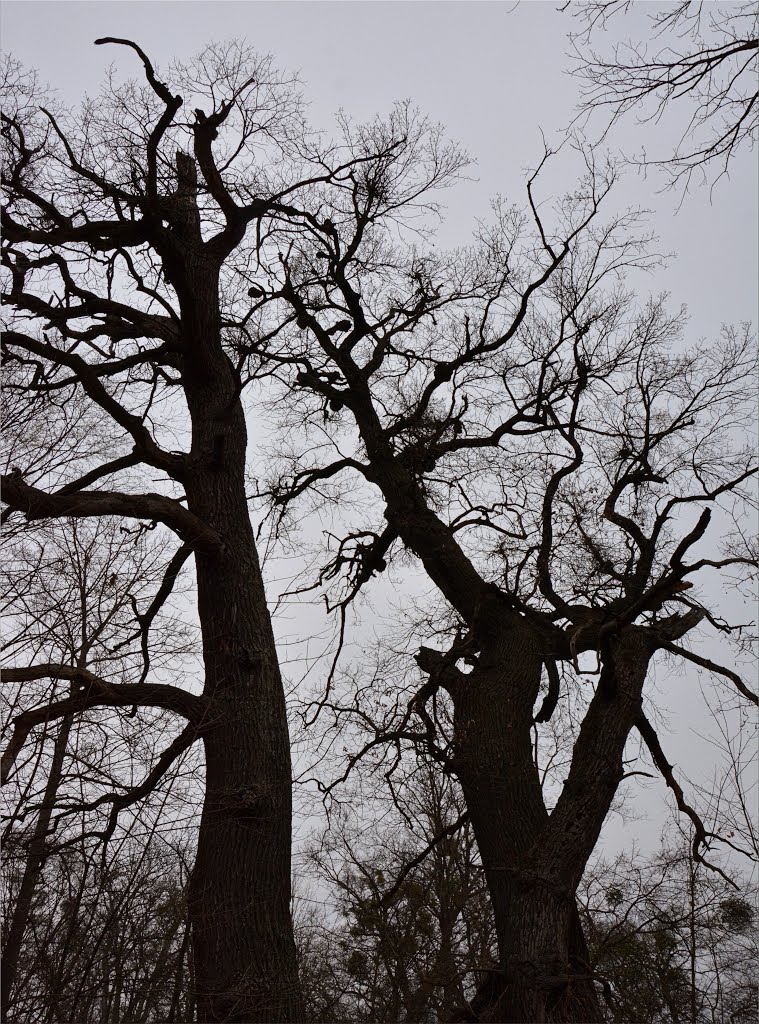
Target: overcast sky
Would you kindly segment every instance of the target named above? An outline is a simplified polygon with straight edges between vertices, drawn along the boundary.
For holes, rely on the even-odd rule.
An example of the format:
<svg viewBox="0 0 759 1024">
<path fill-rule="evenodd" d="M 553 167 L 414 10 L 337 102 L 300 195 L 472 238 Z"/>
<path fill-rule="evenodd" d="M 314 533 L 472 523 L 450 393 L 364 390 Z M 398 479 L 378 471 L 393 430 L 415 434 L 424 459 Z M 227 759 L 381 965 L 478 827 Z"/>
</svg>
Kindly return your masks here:
<svg viewBox="0 0 759 1024">
<path fill-rule="evenodd" d="M 533 166 L 541 153 L 541 129 L 550 141 L 571 121 L 577 100 L 577 82 L 566 75 L 571 17 L 558 11 L 558 1 L 509 3 L 241 2 L 43 2 L 8 0 L 2 5 L 2 45 L 28 65 L 39 67 L 43 77 L 71 102 L 96 89 L 109 62 L 137 74 L 137 59 L 126 51 L 92 46 L 93 40 L 104 35 L 128 36 L 142 45 L 158 66 L 172 58 L 189 58 L 209 40 L 244 39 L 262 51 L 271 52 L 283 69 L 300 71 L 315 125 L 329 129 L 338 107 L 360 120 L 387 111 L 394 100 L 410 98 L 451 133 L 477 161 L 476 180 L 449 194 L 444 242 L 466 243 L 475 216 L 487 216 L 489 199 L 499 192 L 513 200 L 522 200 L 524 169 Z M 710 199 L 709 189 L 697 189 L 676 214 L 676 196 L 656 194 L 664 179 L 631 173 L 614 201 L 619 208 L 630 202 L 650 209 L 664 251 L 677 254 L 668 270 L 647 286 L 671 291 L 673 302 L 689 305 L 693 335 L 711 337 L 723 321 L 755 319 L 757 267 L 757 196 L 754 154 L 744 153 Z M 632 154 L 645 145 L 655 156 L 654 129 L 629 122 L 612 137 L 613 146 Z M 616 33 L 643 40 L 651 35 L 647 15 L 657 5 L 641 3 L 616 23 Z"/>
<path fill-rule="evenodd" d="M 558 0 L 515 3 L 233 2 L 42 2 L 7 0 L 2 5 L 2 47 L 34 68 L 69 103 L 95 91 L 109 62 L 137 75 L 137 60 L 127 51 L 92 46 L 93 39 L 106 35 L 127 36 L 140 44 L 158 67 L 174 58 L 189 58 L 209 40 L 244 39 L 260 50 L 272 53 L 283 70 L 299 70 L 315 126 L 330 129 L 337 108 L 360 120 L 387 111 L 394 100 L 410 98 L 477 159 L 476 179 L 451 191 L 442 239 L 447 244 L 466 244 L 476 217 L 487 217 L 489 200 L 497 193 L 521 203 L 525 168 L 533 167 L 542 152 L 541 129 L 550 142 L 572 120 L 578 96 L 578 83 L 567 76 L 569 15 L 558 12 Z M 713 193 L 707 188 L 695 189 L 676 213 L 678 196 L 659 192 L 664 178 L 652 174 L 646 179 L 630 170 L 608 211 L 634 204 L 650 209 L 662 251 L 675 253 L 667 269 L 640 283 L 642 289 L 671 291 L 673 305 L 687 304 L 690 312 L 690 339 L 715 338 L 722 322 L 757 319 L 757 202 L 755 154 L 743 153 Z M 610 138 L 611 147 L 635 154 L 645 145 L 653 157 L 668 135 L 629 121 Z M 643 40 L 651 37 L 647 17 L 656 5 L 640 3 L 616 25 L 617 34 Z M 690 759 L 693 720 L 688 727 L 673 725 L 674 758 L 686 764 Z M 571 187 L 571 178 L 562 182 L 559 163 L 550 187 Z M 694 684 L 681 680 L 672 685 L 682 698 Z"/>
</svg>

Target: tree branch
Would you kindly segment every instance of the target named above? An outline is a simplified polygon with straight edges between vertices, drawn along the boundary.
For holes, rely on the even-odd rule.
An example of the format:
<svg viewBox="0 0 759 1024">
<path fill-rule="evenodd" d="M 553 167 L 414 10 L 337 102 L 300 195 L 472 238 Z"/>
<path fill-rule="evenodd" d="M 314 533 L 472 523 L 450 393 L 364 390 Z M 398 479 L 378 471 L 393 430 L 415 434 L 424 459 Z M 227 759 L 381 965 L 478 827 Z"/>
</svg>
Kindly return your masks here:
<svg viewBox="0 0 759 1024">
<path fill-rule="evenodd" d="M 438 844 L 446 838 L 455 834 L 471 818 L 467 810 L 459 816 L 454 822 L 435 835 L 421 852 L 403 867 L 398 876 L 395 883 L 382 895 L 379 901 L 380 906 L 387 906 L 399 891 L 408 875 L 425 860 Z"/>
<path fill-rule="evenodd" d="M 181 715 L 196 725 L 200 722 L 207 707 L 207 701 L 180 688 L 162 684 L 111 684 L 88 670 L 66 665 L 50 663 L 23 667 L 11 667 L 3 670 L 3 677 L 8 682 L 27 682 L 46 678 L 71 680 L 80 684 L 81 692 L 66 699 L 21 713 L 12 720 L 13 734 L 0 763 L 0 782 L 4 783 L 31 729 L 50 720 L 101 706 L 120 707 L 140 706 L 161 708 Z"/>
<path fill-rule="evenodd" d="M 75 373 L 77 380 L 89 398 L 109 414 L 113 420 L 129 434 L 144 461 L 162 470 L 174 479 L 181 480 L 184 476 L 186 462 L 184 456 L 166 452 L 157 444 L 141 418 L 125 409 L 105 388 L 96 369 L 82 357 L 73 352 L 57 348 L 15 331 L 7 331 L 3 343 L 18 346 L 36 355 L 50 360 L 55 364 L 67 366 Z"/>
<path fill-rule="evenodd" d="M 195 550 L 217 555 L 226 550 L 223 540 L 217 532 L 174 499 L 155 493 L 131 494 L 116 492 L 84 491 L 52 494 L 26 483 L 19 471 L 0 476 L 2 499 L 10 508 L 23 513 L 28 520 L 68 517 L 81 518 L 114 515 L 124 516 L 128 518 L 155 520 L 167 526 Z"/>
<path fill-rule="evenodd" d="M 759 706 L 759 697 L 751 691 L 735 672 L 708 659 L 685 649 L 668 640 L 660 644 L 663 649 L 678 655 L 695 664 L 716 674 L 721 675 L 730 680 L 741 694 L 754 704 Z"/>
<path fill-rule="evenodd" d="M 673 769 L 667 760 L 661 746 L 656 732 L 641 709 L 635 721 L 635 726 L 645 743 L 657 768 L 663 777 L 667 785 L 674 793 L 678 809 L 690 819 L 694 828 L 694 835 L 692 848 L 694 860 L 713 870 L 719 874 L 735 888 L 740 888 L 719 867 L 711 863 L 701 856 L 700 850 L 702 846 L 708 847 L 708 838 L 720 838 L 713 833 L 708 833 L 697 812 L 686 802 L 682 789 L 674 776 Z"/>
</svg>

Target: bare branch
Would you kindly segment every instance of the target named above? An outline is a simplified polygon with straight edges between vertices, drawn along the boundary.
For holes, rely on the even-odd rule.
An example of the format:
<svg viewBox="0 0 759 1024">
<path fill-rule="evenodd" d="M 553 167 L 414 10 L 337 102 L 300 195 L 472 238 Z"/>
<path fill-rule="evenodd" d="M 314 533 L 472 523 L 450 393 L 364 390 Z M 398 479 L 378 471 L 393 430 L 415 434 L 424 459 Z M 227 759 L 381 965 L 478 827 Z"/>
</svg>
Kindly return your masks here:
<svg viewBox="0 0 759 1024">
<path fill-rule="evenodd" d="M 666 640 L 661 644 L 662 648 L 687 660 L 698 666 L 716 674 L 721 675 L 730 680 L 741 694 L 754 704 L 759 706 L 759 697 L 748 688 L 737 673 L 704 657 Z"/>
<path fill-rule="evenodd" d="M 735 882 L 717 866 L 706 860 L 701 854 L 701 846 L 708 848 L 710 838 L 719 839 L 717 835 L 707 832 L 698 814 L 686 801 L 682 789 L 674 776 L 672 767 L 667 760 L 662 749 L 656 731 L 641 710 L 635 721 L 635 725 L 649 750 L 656 766 L 664 778 L 667 785 L 674 793 L 678 808 L 691 820 L 694 828 L 694 835 L 692 847 L 694 860 L 704 865 L 719 874 L 735 888 L 739 888 Z"/>
<path fill-rule="evenodd" d="M 66 699 L 22 713 L 12 720 L 13 733 L 2 759 L 1 781 L 5 782 L 28 735 L 33 727 L 61 717 L 82 712 L 94 707 L 156 707 L 180 714 L 194 723 L 199 724 L 208 702 L 177 687 L 160 684 L 112 684 L 87 670 L 61 664 L 43 664 L 26 667 L 11 667 L 2 671 L 7 682 L 27 682 L 45 678 L 69 679 L 80 684 L 80 692 Z"/>
<path fill-rule="evenodd" d="M 82 491 L 50 494 L 26 483 L 17 471 L 0 477 L 2 500 L 13 509 L 22 512 L 28 520 L 51 518 L 120 515 L 129 518 L 154 520 L 165 524 L 195 550 L 218 554 L 225 550 L 223 540 L 215 530 L 181 505 L 178 501 L 156 493 L 139 494 L 99 491 Z"/>
<path fill-rule="evenodd" d="M 379 901 L 380 906 L 388 906 L 402 887 L 405 880 L 443 840 L 453 835 L 458 831 L 470 820 L 469 812 L 463 812 L 455 821 L 435 835 L 421 852 L 406 864 L 399 873 L 393 885 L 383 893 Z"/>
</svg>

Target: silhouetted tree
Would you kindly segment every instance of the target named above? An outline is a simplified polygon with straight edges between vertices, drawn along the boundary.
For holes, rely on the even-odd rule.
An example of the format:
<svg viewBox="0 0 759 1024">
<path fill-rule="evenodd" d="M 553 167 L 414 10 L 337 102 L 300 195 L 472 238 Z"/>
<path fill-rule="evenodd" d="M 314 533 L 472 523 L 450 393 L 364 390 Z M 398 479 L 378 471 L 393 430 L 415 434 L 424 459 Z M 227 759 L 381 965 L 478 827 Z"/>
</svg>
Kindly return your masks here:
<svg viewBox="0 0 759 1024">
<path fill-rule="evenodd" d="M 685 112 L 687 119 L 672 154 L 641 158 L 642 165 L 663 167 L 671 176 L 671 184 L 687 188 L 695 173 L 714 180 L 727 173 L 737 151 L 755 146 L 759 121 L 759 91 L 756 86 L 759 55 L 759 18 L 754 4 L 704 4 L 702 0 L 678 0 L 650 12 L 651 38 L 616 44 L 611 54 L 595 48 L 604 33 L 624 23 L 622 15 L 632 7 L 630 0 L 591 0 L 577 4 L 567 3 L 562 9 L 572 9 L 584 28 L 572 37 L 576 60 L 573 72 L 581 81 L 582 109 L 607 116 L 609 127 L 631 113 L 644 122 L 658 122 L 665 114 Z"/>
<path fill-rule="evenodd" d="M 340 915 L 337 924 L 322 923 L 319 945 L 333 948 L 329 977 L 323 979 L 313 1019 L 321 1021 L 330 1002 L 341 1020 L 422 1022 L 445 1020 L 474 993 L 477 979 L 495 964 L 495 935 L 487 889 L 460 791 L 433 763 L 421 761 L 411 769 L 403 784 L 402 815 L 377 805 L 383 828 L 366 835 L 360 816 L 353 828 L 345 821 L 331 829 L 313 855 L 322 885 L 326 881 Z M 321 959 L 312 949 L 307 962 Z"/>
<path fill-rule="evenodd" d="M 272 263 L 271 322 L 282 325 L 261 357 L 284 381 L 300 425 L 311 424 L 315 443 L 292 453 L 290 469 L 268 491 L 278 515 L 308 489 L 335 501 L 341 476 L 355 508 L 361 478 L 369 485 L 366 516 L 337 540 L 335 555 L 319 576 L 340 613 L 401 548 L 414 554 L 447 604 L 416 657 L 427 681 L 387 709 L 355 708 L 369 738 L 348 760 L 347 771 L 376 747 L 418 743 L 461 783 L 493 903 L 502 966 L 471 1010 L 485 1020 L 599 1020 L 601 1014 L 573 896 L 621 781 L 627 738 L 637 729 L 683 810 L 696 821 L 695 857 L 709 836 L 680 789 L 643 705 L 643 684 L 657 650 L 676 654 L 730 678 L 746 700 L 757 701 L 738 674 L 689 651 L 677 642 L 702 622 L 731 631 L 693 592 L 692 575 L 703 570 L 753 565 L 751 551 L 692 556 L 722 498 L 732 502 L 757 469 L 747 434 L 753 354 L 749 327 L 727 328 L 718 347 L 681 352 L 682 314 L 669 315 L 661 299 L 637 307 L 621 280 L 635 268 L 652 264 L 632 213 L 601 224 L 599 209 L 613 182 L 613 171 L 589 160 L 578 188 L 557 204 L 552 227 L 536 197 L 537 173 L 528 180 L 528 214 L 503 208 L 472 250 L 446 255 L 418 240 L 437 180 L 424 163 L 432 159 L 405 109 L 389 121 L 352 132 L 353 153 L 364 161 L 342 190 L 316 187 L 302 229 Z M 547 801 L 534 751 L 534 728 L 549 720 L 562 693 L 557 662 L 567 665 L 572 687 L 590 677 L 561 790 Z M 330 683 L 320 706 L 334 708 Z M 451 702 L 452 728 L 439 709 Z M 543 671 L 548 687 L 537 709 Z M 344 722 L 350 701 L 337 712 Z"/>
<path fill-rule="evenodd" d="M 190 899 L 199 1017 L 205 1021 L 292 1021 L 301 1015 L 290 916 L 291 771 L 285 702 L 246 497 L 247 431 L 241 393 L 247 378 L 224 342 L 226 310 L 239 277 L 225 267 L 249 231 L 265 235 L 297 189 L 298 173 L 308 161 L 297 92 L 263 59 L 238 46 L 210 47 L 195 61 L 161 76 L 141 48 L 129 40 L 102 39 L 133 51 L 144 70 L 144 83 L 109 84 L 75 114 L 46 105 L 34 78 L 10 61 L 3 76 L 8 96 L 2 114 L 6 328 L 3 341 L 5 360 L 19 373 L 17 396 L 41 442 L 50 431 L 43 425 L 67 403 L 98 409 L 107 421 L 89 453 L 80 438 L 39 463 L 33 446 L 12 452 L 1 484 L 11 520 L 118 516 L 159 528 L 168 553 L 164 582 L 138 618 L 146 632 L 187 558 L 194 558 L 205 676 L 202 695 L 142 675 L 134 682 L 118 681 L 74 666 L 36 662 L 8 668 L 5 678 L 18 682 L 44 678 L 73 684 L 72 694 L 17 715 L 4 766 L 10 770 L 32 727 L 100 707 L 157 708 L 185 720 L 185 728 L 160 757 L 138 790 L 149 788 L 187 748 L 201 739 L 206 762 L 206 790 Z M 310 164 L 304 175 L 330 178 L 329 168 Z"/>
<path fill-rule="evenodd" d="M 17 715 L 4 763 L 12 767 L 33 727 L 98 707 L 154 708 L 180 715 L 188 724 L 127 799 L 145 793 L 199 737 L 206 753 L 206 792 L 189 895 L 198 1019 L 205 1021 L 297 1020 L 301 1015 L 289 902 L 291 778 L 284 698 L 247 502 L 244 386 L 267 379 L 267 400 L 321 439 L 313 445 L 300 438 L 269 496 L 282 513 L 302 494 L 336 486 L 341 473 L 366 482 L 373 509 L 343 537 L 319 581 L 337 590 L 341 616 L 364 586 L 404 550 L 417 557 L 445 608 L 416 657 L 424 678 L 388 712 L 354 709 L 370 737 L 346 767 L 381 745 L 419 744 L 462 789 L 492 903 L 499 963 L 458 1019 L 588 1021 L 604 1017 L 574 895 L 625 771 L 625 745 L 636 728 L 694 830 L 693 861 L 712 837 L 685 797 L 643 704 L 644 681 L 656 651 L 667 651 L 725 676 L 747 700 L 757 700 L 738 675 L 677 643 L 700 624 L 731 630 L 692 589 L 697 573 L 753 564 L 744 550 L 694 557 L 715 506 L 739 500 L 756 464 L 745 440 L 753 352 L 748 328 L 726 329 L 719 349 L 679 352 L 681 320 L 657 300 L 637 307 L 622 283 L 630 271 L 657 266 L 632 212 L 600 221 L 615 172 L 588 157 L 576 188 L 556 204 L 551 224 L 536 194 L 540 169 L 529 178 L 527 212 L 501 204 L 473 247 L 446 255 L 432 247 L 427 214 L 438 212 L 436 191 L 457 180 L 465 158 L 407 104 L 363 127 L 341 121 L 341 140 L 329 144 L 307 133 L 293 89 L 239 47 L 210 47 L 196 62 L 160 77 L 142 50 L 128 40 L 100 40 L 130 46 L 142 61 L 148 85 L 109 89 L 75 118 L 37 106 L 34 83 L 11 66 L 15 99 L 2 116 L 8 198 L 3 256 L 11 315 L 3 346 L 16 373 L 26 456 L 12 459 L 2 481 L 10 520 L 122 515 L 180 538 L 153 603 L 135 613 L 144 634 L 188 557 L 194 557 L 205 672 L 202 696 L 160 681 L 122 682 L 81 668 L 37 661 L 10 669 L 10 681 L 67 680 L 74 693 Z M 34 424 L 60 421 L 62 402 L 72 398 L 110 417 L 93 460 L 76 431 L 54 460 L 35 461 Z M 561 792 L 546 792 L 535 737 L 570 687 L 580 710 Z M 157 491 L 143 489 L 146 471 L 158 476 Z"/>
<path fill-rule="evenodd" d="M 143 797 L 153 795 L 168 817 L 173 812 L 165 797 L 182 759 L 164 767 L 165 776 L 149 774 L 156 746 L 167 740 L 161 723 L 127 714 L 120 718 L 111 708 L 95 707 L 77 715 L 72 712 L 38 724 L 26 741 L 24 762 L 17 763 L 3 790 L 9 813 L 3 841 L 8 880 L 2 954 L 2 1019 L 19 1016 L 19 999 L 28 1006 L 31 992 L 37 991 L 28 974 L 43 961 L 29 954 L 30 926 L 38 937 L 42 926 L 33 906 L 41 904 L 38 889 L 43 878 L 49 888 L 57 868 L 45 866 L 74 846 L 82 866 L 81 885 L 88 886 L 87 860 L 97 858 L 97 845 L 124 841 L 118 812 L 129 816 Z M 28 528 L 6 539 L 3 578 L 5 657 L 12 662 L 40 662 L 113 679 L 128 678 L 150 664 L 164 672 L 172 662 L 189 664 L 185 655 L 192 650 L 192 632 L 164 609 L 148 634 L 143 632 L 134 611 L 153 598 L 166 566 L 149 532 L 135 535 L 119 527 L 119 522 L 103 518 L 90 522 L 78 520 Z M 6 682 L 5 698 L 16 721 L 47 701 L 57 685 L 42 679 Z M 149 783 L 134 787 L 134 777 L 143 768 Z M 74 679 L 66 686 L 69 701 L 78 693 Z M 105 829 L 97 819 L 104 809 L 109 812 Z M 21 982 L 16 975 L 23 959 L 25 976 Z M 139 826 L 149 831 L 151 814 Z"/>
<path fill-rule="evenodd" d="M 6 1020 L 20 1024 L 36 1024 L 40 1019 L 91 1024 L 150 1024 L 193 1021 L 195 1017 L 192 992 L 187 897 L 187 872 L 181 854 L 166 846 L 161 838 L 143 829 L 110 847 L 107 859 L 91 856 L 85 843 L 71 846 L 46 860 L 31 906 L 31 927 L 25 932 L 12 1008 Z"/>
<path fill-rule="evenodd" d="M 756 887 L 738 871 L 733 874 L 742 883 L 739 889 L 693 860 L 692 841 L 686 830 L 670 829 L 657 855 L 645 858 L 631 854 L 620 855 L 612 864 L 595 864 L 582 884 L 581 901 L 594 968 L 605 979 L 609 995 L 609 1021 L 650 1021 L 654 1024 L 674 1024 L 679 1021 L 697 1024 L 715 1021 L 748 1022 L 756 1012 L 757 984 L 751 964 L 757 959 Z"/>
</svg>

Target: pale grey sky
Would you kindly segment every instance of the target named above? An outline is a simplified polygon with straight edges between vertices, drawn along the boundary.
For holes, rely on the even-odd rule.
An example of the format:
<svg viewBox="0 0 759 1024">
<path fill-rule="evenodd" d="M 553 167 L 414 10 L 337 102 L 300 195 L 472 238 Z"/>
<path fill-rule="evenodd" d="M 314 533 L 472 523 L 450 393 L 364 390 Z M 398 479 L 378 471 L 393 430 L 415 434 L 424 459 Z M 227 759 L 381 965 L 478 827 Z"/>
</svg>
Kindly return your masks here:
<svg viewBox="0 0 759 1024">
<path fill-rule="evenodd" d="M 388 110 L 393 101 L 410 97 L 428 116 L 446 125 L 449 133 L 477 159 L 476 178 L 448 195 L 448 214 L 442 237 L 447 244 L 467 243 L 475 216 L 487 217 L 489 200 L 498 192 L 517 202 L 523 198 L 523 169 L 534 165 L 541 152 L 541 128 L 550 142 L 571 120 L 577 99 L 578 84 L 564 73 L 569 65 L 567 35 L 573 19 L 558 11 L 558 0 L 510 2 L 267 2 L 122 0 L 88 2 L 5 0 L 1 17 L 2 44 L 73 102 L 96 89 L 110 61 L 129 74 L 138 72 L 136 61 L 127 51 L 92 46 L 93 40 L 104 35 L 128 36 L 142 45 L 156 65 L 191 56 L 209 40 L 244 39 L 261 51 L 272 52 L 281 68 L 300 71 L 314 124 L 328 129 L 338 107 L 360 120 Z M 650 209 L 663 251 L 677 254 L 668 269 L 643 287 L 671 290 L 673 303 L 689 305 L 693 335 L 712 337 L 722 322 L 755 318 L 758 297 L 756 154 L 744 153 L 735 163 L 730 181 L 722 180 L 711 200 L 708 188 L 697 189 L 676 215 L 676 196 L 656 194 L 664 179 L 655 174 L 644 180 L 631 170 L 612 203 L 619 208 L 631 203 Z M 646 143 L 653 152 L 654 128 L 628 122 L 610 140 L 612 146 L 632 153 Z M 650 30 L 646 15 L 658 5 L 641 3 L 616 23 L 618 34 L 643 39 Z M 555 179 L 557 192 L 572 183 Z"/>
<path fill-rule="evenodd" d="M 140 44 L 158 67 L 173 58 L 189 58 L 209 40 L 244 39 L 261 51 L 271 52 L 283 69 L 300 71 L 315 126 L 330 129 L 337 108 L 360 120 L 387 111 L 395 100 L 409 97 L 477 159 L 476 181 L 463 184 L 447 195 L 448 212 L 441 236 L 446 245 L 466 244 L 476 217 L 487 217 L 490 198 L 498 193 L 521 203 L 525 168 L 534 166 L 542 150 L 540 129 L 551 142 L 572 118 L 578 95 L 578 84 L 564 73 L 569 65 L 567 35 L 573 20 L 558 10 L 558 0 L 515 3 L 363 2 L 142 2 L 43 2 L 8 0 L 2 6 L 2 48 L 41 72 L 41 77 L 59 90 L 62 100 L 75 102 L 86 92 L 94 93 L 110 61 L 130 75 L 140 71 L 131 53 L 91 45 L 102 35 L 127 36 Z M 631 170 L 609 204 L 609 212 L 635 204 L 652 210 L 651 223 L 661 239 L 660 250 L 675 253 L 667 269 L 637 283 L 641 291 L 671 291 L 673 305 L 687 304 L 690 314 L 689 340 L 716 338 L 721 323 L 757 319 L 757 199 L 755 154 L 745 152 L 734 161 L 730 180 L 723 179 L 711 195 L 708 188 L 695 189 L 676 213 L 677 195 L 657 192 L 665 180 L 655 173 L 645 179 Z M 671 705 L 686 705 L 692 717 L 673 719 L 669 755 L 688 771 L 705 762 L 690 731 L 705 722 L 694 698 L 696 680 L 692 674 L 667 684 Z M 666 145 L 667 135 L 629 120 L 608 139 L 610 147 L 636 153 L 645 145 L 654 156 L 657 142 Z M 656 5 L 640 3 L 616 24 L 618 34 L 643 40 L 650 31 L 646 16 Z M 559 163 L 548 182 L 557 193 L 572 185 Z M 642 802 L 659 821 L 663 784 Z M 652 821 L 646 832 L 652 840 L 658 828 Z M 639 821 L 633 830 L 647 830 Z"/>
</svg>

